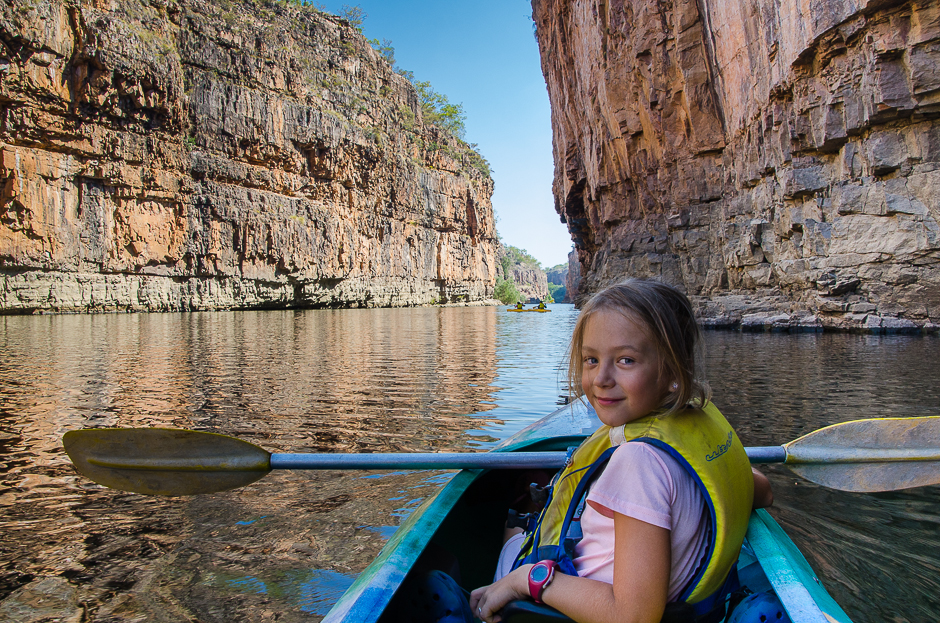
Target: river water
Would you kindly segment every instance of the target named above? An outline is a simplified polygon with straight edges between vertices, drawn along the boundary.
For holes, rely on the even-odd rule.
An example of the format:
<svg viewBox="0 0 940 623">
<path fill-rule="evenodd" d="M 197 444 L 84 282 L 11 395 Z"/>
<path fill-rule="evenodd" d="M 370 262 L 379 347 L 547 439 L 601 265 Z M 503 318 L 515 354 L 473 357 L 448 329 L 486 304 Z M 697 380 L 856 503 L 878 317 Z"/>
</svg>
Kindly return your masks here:
<svg viewBox="0 0 940 623">
<path fill-rule="evenodd" d="M 484 451 L 554 408 L 565 389 L 560 365 L 577 312 L 569 305 L 553 305 L 551 313 L 507 313 L 500 308 L 442 308 L 0 317 L 0 620 L 27 623 L 46 621 L 286 622 L 319 620 L 410 512 L 451 478 L 451 472 L 402 470 L 397 472 L 279 471 L 239 490 L 188 498 L 155 498 L 107 490 L 75 474 L 62 450 L 61 434 L 80 427 L 182 427 L 234 435 L 278 452 Z M 707 368 L 716 401 L 747 445 L 777 445 L 829 424 L 860 418 L 940 414 L 940 338 L 924 337 L 707 332 Z M 775 465 L 767 468 L 777 498 L 772 513 L 803 550 L 834 598 L 860 623 L 939 621 L 940 613 L 940 486 L 877 494 L 853 494 L 822 489 Z"/>
</svg>

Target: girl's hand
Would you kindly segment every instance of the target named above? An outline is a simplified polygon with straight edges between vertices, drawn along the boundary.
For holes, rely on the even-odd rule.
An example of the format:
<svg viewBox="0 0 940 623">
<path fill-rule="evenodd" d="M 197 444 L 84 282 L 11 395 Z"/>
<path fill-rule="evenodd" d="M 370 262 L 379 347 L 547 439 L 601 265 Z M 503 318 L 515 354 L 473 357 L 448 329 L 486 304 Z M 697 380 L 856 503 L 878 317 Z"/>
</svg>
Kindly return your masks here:
<svg viewBox="0 0 940 623">
<path fill-rule="evenodd" d="M 493 584 L 476 589 L 470 595 L 470 605 L 474 615 L 487 623 L 496 623 L 502 620 L 497 613 L 508 603 L 515 600 L 529 598 L 528 585 L 528 575 L 532 565 L 528 564 L 520 567 Z"/>
<path fill-rule="evenodd" d="M 770 483 L 767 477 L 752 466 L 752 470 L 754 481 L 754 496 L 753 509 L 770 507 L 773 503 L 773 494 Z"/>
</svg>

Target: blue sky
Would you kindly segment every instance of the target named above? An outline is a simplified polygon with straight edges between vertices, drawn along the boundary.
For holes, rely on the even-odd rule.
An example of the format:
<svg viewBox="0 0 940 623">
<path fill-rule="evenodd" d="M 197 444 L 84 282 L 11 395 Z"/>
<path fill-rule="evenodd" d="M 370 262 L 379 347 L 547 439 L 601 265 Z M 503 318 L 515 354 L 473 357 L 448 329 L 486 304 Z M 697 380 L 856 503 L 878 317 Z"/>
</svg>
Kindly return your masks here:
<svg viewBox="0 0 940 623">
<path fill-rule="evenodd" d="M 416 79 L 430 82 L 434 90 L 447 96 L 452 103 L 462 104 L 466 113 L 466 141 L 478 144 L 480 151 L 490 164 L 495 182 L 493 202 L 497 217 L 497 229 L 505 243 L 527 250 L 546 267 L 566 262 L 572 241 L 555 211 L 551 190 L 553 167 L 549 103 L 533 29 L 530 0 L 410 0 L 406 1 L 372 0 L 338 2 L 320 0 L 317 4 L 338 15 L 345 5 L 361 7 L 368 16 L 361 26 L 367 38 L 392 41 L 398 66 L 414 73 Z"/>
</svg>

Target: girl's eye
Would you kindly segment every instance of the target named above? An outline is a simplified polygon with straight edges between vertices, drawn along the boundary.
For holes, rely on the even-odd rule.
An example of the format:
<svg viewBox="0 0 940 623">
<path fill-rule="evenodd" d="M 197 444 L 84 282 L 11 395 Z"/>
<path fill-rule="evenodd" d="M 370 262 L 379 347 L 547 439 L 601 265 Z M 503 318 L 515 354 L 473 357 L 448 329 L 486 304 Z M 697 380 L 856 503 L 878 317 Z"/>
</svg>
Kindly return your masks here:
<svg viewBox="0 0 940 623">
<path fill-rule="evenodd" d="M 620 363 L 626 365 L 632 364 L 635 361 L 631 358 L 627 357 L 622 357 L 617 361 Z"/>
<path fill-rule="evenodd" d="M 593 365 L 597 363 L 597 359 L 592 357 L 585 357 L 583 361 L 584 365 Z"/>
</svg>

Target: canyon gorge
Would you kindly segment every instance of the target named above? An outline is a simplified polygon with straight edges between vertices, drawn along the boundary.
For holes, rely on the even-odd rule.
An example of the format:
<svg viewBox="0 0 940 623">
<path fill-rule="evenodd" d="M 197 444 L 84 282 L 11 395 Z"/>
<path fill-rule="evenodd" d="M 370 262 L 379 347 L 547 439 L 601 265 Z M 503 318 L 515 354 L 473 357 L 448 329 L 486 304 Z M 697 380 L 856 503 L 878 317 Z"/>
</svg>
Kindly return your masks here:
<svg viewBox="0 0 940 623">
<path fill-rule="evenodd" d="M 188 0 L 31 0 L 0 5 L 0 313 L 162 311 L 296 307 L 372 307 L 491 302 L 500 260 L 492 206 L 493 182 L 484 159 L 469 144 L 423 119 L 420 96 L 352 24 L 307 5 L 263 0 L 209 4 Z M 533 0 L 533 16 L 552 113 L 555 208 L 576 243 L 565 287 L 572 301 L 628 276 L 661 278 L 686 290 L 706 326 L 789 331 L 935 332 L 940 324 L 940 200 L 940 7 L 930 2 L 828 0 L 814 3 L 726 0 L 652 2 Z"/>
</svg>

